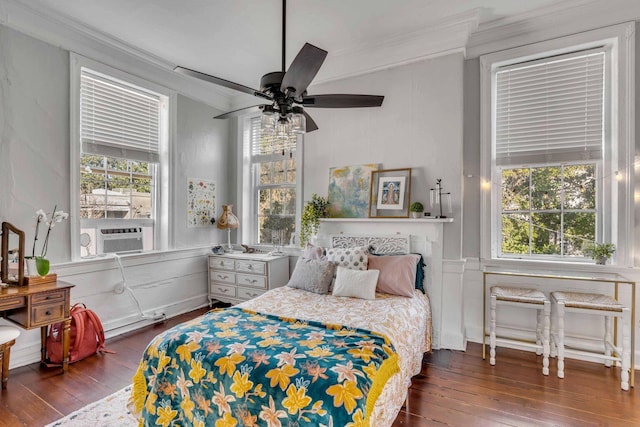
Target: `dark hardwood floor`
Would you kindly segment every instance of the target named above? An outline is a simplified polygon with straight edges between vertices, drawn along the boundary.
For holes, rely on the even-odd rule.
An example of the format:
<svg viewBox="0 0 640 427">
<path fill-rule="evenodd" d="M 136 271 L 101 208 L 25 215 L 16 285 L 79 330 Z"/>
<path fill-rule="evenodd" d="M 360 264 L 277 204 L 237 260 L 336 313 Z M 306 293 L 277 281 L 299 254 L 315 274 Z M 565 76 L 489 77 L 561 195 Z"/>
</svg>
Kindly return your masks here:
<svg viewBox="0 0 640 427">
<path fill-rule="evenodd" d="M 481 345 L 470 343 L 466 352 L 439 350 L 425 356 L 422 373 L 414 378 L 409 395 L 409 407 L 402 410 L 393 425 L 416 427 L 438 425 L 477 426 L 542 426 L 546 425 L 579 426 L 623 426 L 640 425 L 640 405 L 636 404 L 635 389 L 624 393 L 619 387 L 619 369 L 608 369 L 599 364 L 566 360 L 566 377 L 563 381 L 555 377 L 555 359 L 551 363 L 551 376 L 542 377 L 540 358 L 533 353 L 499 348 L 496 367 L 481 359 Z M 118 353 L 92 357 L 71 365 L 68 373 L 62 376 L 59 369 L 42 367 L 35 364 L 11 370 L 8 388 L 0 393 L 0 426 L 42 426 L 116 391 L 129 384 L 144 349 L 152 337 L 165 329 L 205 311 L 201 310 L 109 340 L 106 347 Z"/>
</svg>

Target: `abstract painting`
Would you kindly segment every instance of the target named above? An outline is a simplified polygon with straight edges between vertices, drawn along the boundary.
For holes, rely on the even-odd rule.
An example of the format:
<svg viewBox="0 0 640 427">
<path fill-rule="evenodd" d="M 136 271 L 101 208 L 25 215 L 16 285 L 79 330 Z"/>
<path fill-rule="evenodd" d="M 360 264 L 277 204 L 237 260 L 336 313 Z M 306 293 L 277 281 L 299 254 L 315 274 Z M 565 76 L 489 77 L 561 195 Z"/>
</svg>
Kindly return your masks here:
<svg viewBox="0 0 640 427">
<path fill-rule="evenodd" d="M 216 185 L 215 181 L 208 180 L 204 179 L 188 178 L 187 187 L 187 227 L 197 227 L 210 226 L 215 224 L 216 212 L 215 206 L 216 202 Z"/>
<path fill-rule="evenodd" d="M 369 200 L 369 193 L 371 178 L 371 171 L 378 171 L 378 164 L 366 164 L 361 165 L 330 168 L 329 187 L 328 191 L 329 209 L 329 217 L 338 218 L 365 218 L 368 216 Z"/>
</svg>

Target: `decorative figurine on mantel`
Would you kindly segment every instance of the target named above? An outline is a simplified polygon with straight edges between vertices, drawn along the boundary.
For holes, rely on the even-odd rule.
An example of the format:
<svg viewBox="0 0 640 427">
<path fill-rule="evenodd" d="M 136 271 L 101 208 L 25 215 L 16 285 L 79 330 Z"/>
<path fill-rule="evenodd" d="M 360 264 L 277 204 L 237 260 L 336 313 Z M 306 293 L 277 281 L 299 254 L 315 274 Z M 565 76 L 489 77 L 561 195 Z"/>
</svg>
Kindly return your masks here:
<svg viewBox="0 0 640 427">
<path fill-rule="evenodd" d="M 436 215 L 435 218 L 448 218 L 442 212 L 443 196 L 445 196 L 447 200 L 448 207 L 447 212 L 452 214 L 452 209 L 451 192 L 444 192 L 441 183 L 442 179 L 436 179 L 436 187 L 430 189 L 430 205 L 433 210 L 435 205 L 439 205 L 438 206 L 439 215 Z"/>
</svg>

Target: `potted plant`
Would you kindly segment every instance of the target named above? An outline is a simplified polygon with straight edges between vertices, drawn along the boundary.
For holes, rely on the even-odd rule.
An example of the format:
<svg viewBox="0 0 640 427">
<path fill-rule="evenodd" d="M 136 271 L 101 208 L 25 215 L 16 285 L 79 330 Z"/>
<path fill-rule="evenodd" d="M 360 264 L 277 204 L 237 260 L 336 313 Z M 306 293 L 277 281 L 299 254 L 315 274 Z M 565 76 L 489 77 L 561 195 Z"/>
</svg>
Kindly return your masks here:
<svg viewBox="0 0 640 427">
<path fill-rule="evenodd" d="M 314 193 L 311 200 L 306 202 L 301 217 L 300 244 L 303 248 L 311 239 L 311 237 L 317 234 L 320 223 L 320 218 L 327 217 L 329 203 L 327 199 Z"/>
<path fill-rule="evenodd" d="M 596 264 L 605 265 L 607 261 L 613 254 L 616 250 L 616 246 L 611 243 L 595 243 L 584 247 L 583 251 L 585 255 L 589 256 L 596 261 Z"/>
<path fill-rule="evenodd" d="M 412 202 L 410 206 L 410 211 L 413 218 L 420 218 L 423 214 L 424 207 L 422 203 L 420 202 Z"/>
</svg>

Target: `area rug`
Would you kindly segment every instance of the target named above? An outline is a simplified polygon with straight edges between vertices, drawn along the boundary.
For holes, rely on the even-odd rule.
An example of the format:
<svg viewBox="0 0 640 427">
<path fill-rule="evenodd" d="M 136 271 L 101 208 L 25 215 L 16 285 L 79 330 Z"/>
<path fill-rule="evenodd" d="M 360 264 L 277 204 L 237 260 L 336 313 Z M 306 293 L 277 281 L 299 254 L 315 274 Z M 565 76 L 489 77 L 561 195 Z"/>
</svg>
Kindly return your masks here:
<svg viewBox="0 0 640 427">
<path fill-rule="evenodd" d="M 126 404 L 129 397 L 132 386 L 130 385 L 98 401 L 92 403 L 44 427 L 123 427 L 136 426 L 137 422 L 127 409 Z"/>
</svg>

